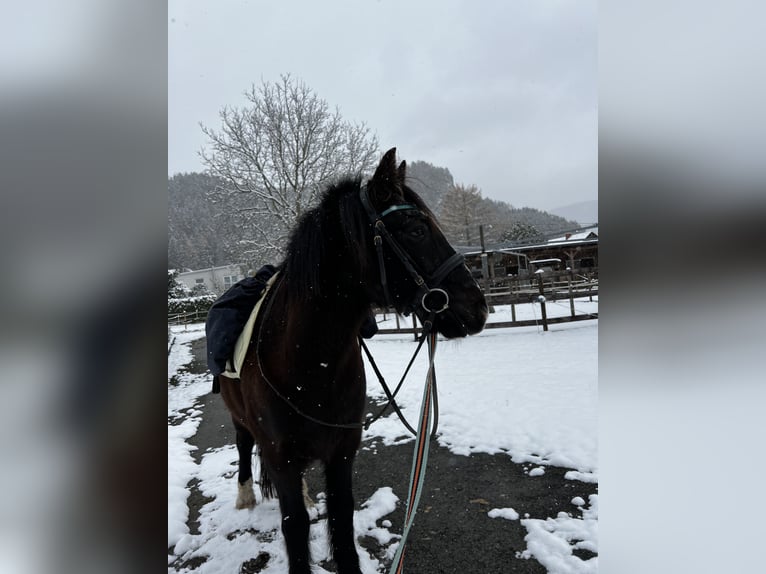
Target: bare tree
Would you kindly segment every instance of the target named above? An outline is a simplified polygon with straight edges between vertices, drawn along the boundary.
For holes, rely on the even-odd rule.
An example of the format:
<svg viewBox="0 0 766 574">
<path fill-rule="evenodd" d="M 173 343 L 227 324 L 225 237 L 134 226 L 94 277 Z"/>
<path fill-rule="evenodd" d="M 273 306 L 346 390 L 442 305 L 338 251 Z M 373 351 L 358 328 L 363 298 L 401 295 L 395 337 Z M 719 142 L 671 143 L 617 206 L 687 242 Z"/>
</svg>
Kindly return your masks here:
<svg viewBox="0 0 766 574">
<path fill-rule="evenodd" d="M 470 245 L 479 241 L 479 225 L 484 222 L 488 215 L 480 190 L 474 185 L 467 186 L 462 184 L 457 184 L 452 186 L 442 200 L 440 214 L 440 224 L 447 238 L 454 243 Z"/>
<path fill-rule="evenodd" d="M 275 256 L 281 254 L 289 231 L 304 212 L 317 203 L 321 191 L 328 183 L 342 175 L 360 175 L 373 169 L 378 147 L 377 137 L 363 124 L 353 124 L 343 120 L 338 109 L 331 110 L 327 102 L 319 97 L 302 82 L 295 81 L 288 74 L 275 83 L 264 82 L 259 86 L 254 86 L 245 94 L 250 104 L 242 108 L 224 107 L 219 114 L 221 122 L 220 131 L 201 126 L 210 141 L 208 150 L 203 150 L 200 154 L 209 173 L 222 179 L 226 183 L 217 191 L 222 192 L 219 200 L 229 196 L 230 204 L 243 215 L 243 230 L 252 230 L 253 236 L 241 236 L 241 244 L 251 251 L 260 251 L 261 255 Z"/>
</svg>

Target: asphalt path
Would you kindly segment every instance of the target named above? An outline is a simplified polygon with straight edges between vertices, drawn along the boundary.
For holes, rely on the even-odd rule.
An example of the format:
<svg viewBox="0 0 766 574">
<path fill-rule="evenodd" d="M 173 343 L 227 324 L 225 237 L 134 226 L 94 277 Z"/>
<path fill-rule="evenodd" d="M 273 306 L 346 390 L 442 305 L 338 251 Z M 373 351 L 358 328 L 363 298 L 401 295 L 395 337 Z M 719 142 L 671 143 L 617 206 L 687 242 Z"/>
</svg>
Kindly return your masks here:
<svg viewBox="0 0 766 574">
<path fill-rule="evenodd" d="M 598 485 L 563 478 L 568 469 L 546 466 L 544 476 L 528 477 L 528 470 L 535 465 L 514 463 L 507 454 L 492 455 L 474 454 L 467 456 L 457 455 L 431 441 L 427 472 L 415 522 L 408 538 L 405 571 L 412 573 L 546 574 L 546 569 L 535 560 L 518 558 L 517 553 L 526 549 L 526 530 L 520 522 L 486 516 L 490 509 L 511 507 L 523 517 L 527 512 L 531 518 L 555 517 L 563 510 L 580 516 L 570 500 L 577 495 L 588 501 L 588 495 L 598 493 Z M 377 441 L 375 447 L 364 449 L 370 443 L 364 441 L 355 461 L 354 492 L 357 507 L 382 486 L 390 486 L 400 500 L 395 511 L 384 517 L 392 522 L 390 532 L 400 534 L 404 518 L 404 501 L 406 497 L 411 466 L 413 442 L 395 446 L 384 446 Z M 193 454 L 199 458 L 206 450 L 234 443 L 235 437 L 228 413 L 220 396 L 211 393 L 201 398 L 203 415 L 197 434 L 189 441 L 199 448 Z M 193 485 L 190 501 L 190 528 L 195 532 L 199 509 L 206 501 Z M 324 491 L 324 481 L 320 466 L 309 470 L 305 476 L 311 493 Z M 195 360 L 190 371 L 204 372 L 205 339 L 193 342 Z M 241 574 L 259 572 L 268 559 L 265 555 L 256 556 L 242 566 Z M 383 550 L 374 539 L 366 538 L 360 542 L 369 551 L 381 559 Z M 575 551 L 584 560 L 594 555 L 584 551 Z M 322 565 L 332 571 L 332 565 Z"/>
</svg>

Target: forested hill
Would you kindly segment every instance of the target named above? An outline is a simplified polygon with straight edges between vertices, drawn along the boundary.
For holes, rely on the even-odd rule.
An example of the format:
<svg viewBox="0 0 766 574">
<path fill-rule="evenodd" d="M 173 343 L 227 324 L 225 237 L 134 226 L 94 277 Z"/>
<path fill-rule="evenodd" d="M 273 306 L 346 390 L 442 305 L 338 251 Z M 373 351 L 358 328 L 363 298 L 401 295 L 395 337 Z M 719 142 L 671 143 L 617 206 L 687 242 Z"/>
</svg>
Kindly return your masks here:
<svg viewBox="0 0 766 574">
<path fill-rule="evenodd" d="M 238 262 L 239 254 L 226 243 L 226 227 L 234 218 L 219 205 L 208 196 L 220 182 L 215 178 L 203 173 L 185 173 L 174 175 L 168 179 L 168 267 L 176 269 L 198 269 Z"/>
<path fill-rule="evenodd" d="M 408 184 L 425 200 L 428 205 L 439 216 L 444 232 L 453 243 L 465 245 L 479 245 L 479 224 L 484 226 L 485 241 L 487 244 L 510 241 L 528 241 L 577 228 L 577 222 L 530 207 L 514 207 L 505 202 L 485 197 L 476 186 L 456 184 L 448 168 L 434 166 L 425 161 L 417 161 L 407 164 Z"/>
<path fill-rule="evenodd" d="M 221 195 L 212 193 L 223 182 L 203 173 L 184 173 L 169 177 L 168 184 L 168 268 L 181 268 L 197 269 L 234 263 L 258 266 L 263 258 L 252 251 L 252 244 L 246 241 L 247 233 L 234 205 L 242 205 L 242 201 L 229 203 L 221 199 Z M 408 162 L 408 183 L 437 215 L 449 240 L 458 245 L 479 245 L 479 225 L 483 225 L 486 244 L 510 241 L 532 241 L 560 232 L 578 228 L 577 223 L 543 211 L 527 207 L 514 207 L 504 202 L 485 197 L 476 186 L 456 184 L 449 170 L 423 161 Z"/>
</svg>

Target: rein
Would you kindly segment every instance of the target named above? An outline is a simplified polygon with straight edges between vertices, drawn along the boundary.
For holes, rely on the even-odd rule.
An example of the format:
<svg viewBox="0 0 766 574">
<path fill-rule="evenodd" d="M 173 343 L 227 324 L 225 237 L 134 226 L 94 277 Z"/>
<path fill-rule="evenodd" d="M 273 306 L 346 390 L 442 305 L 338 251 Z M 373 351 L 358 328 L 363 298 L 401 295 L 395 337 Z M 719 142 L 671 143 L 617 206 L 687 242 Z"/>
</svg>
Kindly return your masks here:
<svg viewBox="0 0 766 574">
<path fill-rule="evenodd" d="M 262 364 L 259 350 L 262 337 L 262 330 L 267 318 L 271 311 L 276 292 L 283 282 L 284 276 L 280 276 L 279 281 L 267 296 L 271 295 L 268 302 L 259 326 L 256 342 L 255 354 L 256 356 L 256 363 L 261 376 L 275 394 L 298 414 L 310 421 L 320 425 L 334 428 L 347 429 L 353 429 L 362 428 L 363 425 L 359 423 L 336 423 L 324 421 L 304 412 L 287 397 L 279 391 L 266 375 Z"/>
<path fill-rule="evenodd" d="M 432 344 L 435 349 L 435 335 L 432 331 L 433 323 L 433 316 L 426 322 L 418 345 L 393 393 L 392 393 L 366 345 L 360 336 L 359 340 L 360 346 L 364 351 L 388 399 L 388 403 L 375 415 L 368 414 L 365 423 L 339 423 L 326 421 L 315 417 L 305 412 L 280 391 L 267 377 L 263 368 L 259 351 L 263 327 L 271 311 L 276 292 L 283 282 L 283 276 L 280 276 L 278 283 L 270 291 L 266 296 L 270 296 L 265 308 L 256 339 L 256 363 L 262 378 L 277 396 L 299 415 L 316 424 L 327 427 L 341 429 L 358 429 L 367 430 L 371 425 L 385 414 L 389 407 L 392 407 L 404 426 L 414 435 L 419 434 L 406 420 L 395 400 L 396 395 L 402 386 L 410 369 L 426 340 L 429 342 L 429 356 L 432 356 Z M 439 424 L 435 423 L 431 435 L 435 436 Z M 435 421 L 438 421 L 438 401 L 435 401 L 436 409 Z M 429 375 L 433 367 L 432 359 L 429 368 Z M 433 333 L 433 343 L 430 339 Z"/>
<path fill-rule="evenodd" d="M 376 374 L 389 402 L 374 416 L 369 415 L 365 423 L 339 423 L 324 421 L 304 412 L 273 385 L 264 372 L 259 351 L 263 327 L 270 312 L 277 291 L 285 276 L 280 277 L 279 282 L 271 291 L 259 328 L 256 343 L 256 363 L 262 377 L 275 394 L 299 415 L 319 425 L 339 429 L 366 429 L 392 407 L 406 428 L 416 436 L 408 493 L 404 529 L 389 574 L 402 574 L 406 540 L 413 524 L 424 480 L 431 437 L 435 436 L 438 425 L 438 404 L 434 361 L 437 342 L 437 333 L 434 327 L 435 316 L 449 308 L 449 294 L 439 286 L 450 272 L 463 263 L 463 256 L 453 252 L 428 278 L 432 288 L 417 270 L 415 263 L 386 228 L 383 218 L 390 213 L 401 210 L 417 210 L 417 206 L 410 204 L 392 205 L 378 215 L 369 198 L 367 185 L 361 185 L 360 190 L 360 199 L 374 228 L 374 242 L 378 259 L 381 280 L 386 304 L 390 307 L 390 294 L 388 289 L 383 250 L 384 239 L 416 284 L 417 292 L 413 300 L 420 299 L 420 305 L 429 315 L 423 323 L 423 332 L 417 347 L 398 384 L 393 393 L 389 389 L 368 348 L 360 336 L 359 342 Z M 428 345 L 429 363 L 417 429 L 413 428 L 405 419 L 395 399 L 410 369 L 425 341 Z"/>
<path fill-rule="evenodd" d="M 437 335 L 434 331 L 428 334 L 429 350 L 429 368 L 422 400 L 420 416 L 413 457 L 403 532 L 390 569 L 388 574 L 402 574 L 404 560 L 406 540 L 413 524 L 423 485 L 427 463 L 430 440 L 434 433 L 428 433 L 428 429 L 431 424 L 432 414 L 436 425 L 438 409 L 434 361 L 436 349 Z"/>
</svg>

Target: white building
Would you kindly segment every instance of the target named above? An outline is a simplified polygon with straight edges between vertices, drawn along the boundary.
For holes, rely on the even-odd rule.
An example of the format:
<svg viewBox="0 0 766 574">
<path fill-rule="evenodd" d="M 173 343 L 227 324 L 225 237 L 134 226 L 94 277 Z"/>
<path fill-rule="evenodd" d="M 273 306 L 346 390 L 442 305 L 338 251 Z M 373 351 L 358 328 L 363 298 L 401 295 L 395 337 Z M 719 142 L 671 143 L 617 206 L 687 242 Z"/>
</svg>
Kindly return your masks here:
<svg viewBox="0 0 766 574">
<path fill-rule="evenodd" d="M 245 266 L 240 264 L 231 264 L 229 265 L 214 267 L 198 270 L 182 272 L 178 273 L 178 280 L 192 290 L 197 285 L 204 284 L 208 291 L 214 294 L 220 295 L 236 282 L 244 278 L 246 270 Z"/>
</svg>

